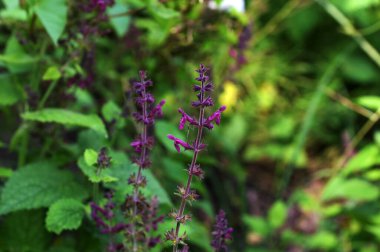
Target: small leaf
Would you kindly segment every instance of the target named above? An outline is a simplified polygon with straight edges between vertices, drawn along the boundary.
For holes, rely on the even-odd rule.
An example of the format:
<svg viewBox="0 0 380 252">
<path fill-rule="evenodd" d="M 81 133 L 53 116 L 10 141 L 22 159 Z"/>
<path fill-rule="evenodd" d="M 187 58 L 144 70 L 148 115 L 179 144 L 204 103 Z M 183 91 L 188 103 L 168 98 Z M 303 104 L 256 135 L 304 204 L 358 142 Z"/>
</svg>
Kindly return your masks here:
<svg viewBox="0 0 380 252">
<path fill-rule="evenodd" d="M 243 218 L 243 222 L 249 227 L 251 231 L 253 231 L 258 234 L 264 237 L 268 235 L 271 231 L 271 228 L 265 219 L 261 217 L 255 216 L 244 215 Z"/>
<path fill-rule="evenodd" d="M 118 179 L 116 176 L 112 176 L 112 172 L 110 168 L 102 169 L 98 174 L 97 169 L 98 168 L 92 165 L 88 165 L 84 159 L 80 158 L 78 161 L 78 165 L 79 167 L 82 171 L 88 178 L 90 182 L 95 183 L 99 183 L 101 182 L 106 183 L 118 181 Z"/>
<path fill-rule="evenodd" d="M 379 147 L 375 145 L 368 145 L 358 153 L 352 158 L 351 158 L 342 171 L 344 175 L 348 175 L 354 172 L 361 171 L 371 168 L 374 165 L 378 163 L 378 157 L 380 154 Z"/>
<path fill-rule="evenodd" d="M 88 166 L 92 166 L 97 163 L 98 154 L 95 150 L 91 149 L 86 149 L 84 153 L 84 159 L 86 163 Z"/>
<path fill-rule="evenodd" d="M 111 18 L 110 21 L 112 26 L 116 32 L 117 33 L 118 37 L 122 37 L 125 35 L 128 30 L 130 23 L 130 17 L 127 13 L 129 9 L 128 9 L 127 5 L 121 3 L 117 3 L 112 6 L 108 8 L 107 9 L 107 13 Z M 127 14 L 125 15 L 112 17 L 114 15 L 118 15 L 120 14 Z"/>
<path fill-rule="evenodd" d="M 354 200 L 359 200 L 363 201 L 372 200 L 376 199 L 379 195 L 379 189 L 375 186 L 368 182 L 364 180 L 355 178 L 353 179 L 345 179 L 341 177 L 335 177 L 329 181 L 324 190 L 322 196 L 322 200 L 329 200 L 343 198 Z"/>
<path fill-rule="evenodd" d="M 357 97 L 356 102 L 360 105 L 366 107 L 370 109 L 377 110 L 380 108 L 380 96 L 362 96 L 358 98 Z"/>
<path fill-rule="evenodd" d="M 101 110 L 104 118 L 107 122 L 111 122 L 112 120 L 117 119 L 120 117 L 122 112 L 119 106 L 112 101 L 108 101 L 105 105 L 103 105 Z"/>
<path fill-rule="evenodd" d="M 93 114 L 91 115 L 86 115 L 78 113 L 68 110 L 56 108 L 48 108 L 32 112 L 26 112 L 21 115 L 23 119 L 28 120 L 36 121 L 44 123 L 57 123 L 61 124 L 66 125 L 80 126 L 90 128 L 98 132 L 107 137 L 107 132 L 104 125 L 102 121 L 98 116 Z"/>
<path fill-rule="evenodd" d="M 81 202 L 74 199 L 67 198 L 69 199 L 62 199 L 58 201 L 51 205 L 48 211 L 46 219 L 46 226 L 47 230 L 54 233 L 59 234 L 64 230 L 71 230 L 78 229 L 80 226 L 85 212 L 84 210 L 84 206 Z"/>
<path fill-rule="evenodd" d="M 1 167 L 0 168 L 0 177 L 7 178 L 11 177 L 13 173 L 13 170 L 9 168 Z"/>
<path fill-rule="evenodd" d="M 0 203 L 0 215 L 19 210 L 30 209 L 34 209 L 42 207 L 48 207 L 54 202 L 62 198 L 66 198 L 71 197 L 77 199 L 82 199 L 87 197 L 88 193 L 86 189 L 75 181 L 73 174 L 68 171 L 59 170 L 54 164 L 47 162 L 39 162 L 20 168 L 12 175 L 3 188 Z"/>
<path fill-rule="evenodd" d="M 276 201 L 272 206 L 268 214 L 268 220 L 270 224 L 273 228 L 278 228 L 283 225 L 286 219 L 287 215 L 287 208 L 285 204 L 281 201 Z"/>
<path fill-rule="evenodd" d="M 57 80 L 61 78 L 61 74 L 59 70 L 56 66 L 51 66 L 53 67 L 49 67 L 46 71 L 43 76 L 43 80 Z"/>
<path fill-rule="evenodd" d="M 65 0 L 40 0 L 35 7 L 36 13 L 41 22 L 54 43 L 56 45 L 59 38 L 63 32 L 66 24 L 68 8 Z"/>
</svg>

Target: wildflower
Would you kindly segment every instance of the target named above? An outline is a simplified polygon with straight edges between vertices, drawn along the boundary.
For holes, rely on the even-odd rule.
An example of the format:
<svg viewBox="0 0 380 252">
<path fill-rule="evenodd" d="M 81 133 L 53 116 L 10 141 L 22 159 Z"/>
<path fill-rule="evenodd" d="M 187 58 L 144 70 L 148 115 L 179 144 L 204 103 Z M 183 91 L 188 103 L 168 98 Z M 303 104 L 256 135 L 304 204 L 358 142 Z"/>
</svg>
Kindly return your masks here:
<svg viewBox="0 0 380 252">
<path fill-rule="evenodd" d="M 215 250 L 216 251 L 227 251 L 228 249 L 226 244 L 226 240 L 227 241 L 232 239 L 232 235 L 233 229 L 230 227 L 228 227 L 228 221 L 227 221 L 225 212 L 222 210 L 220 210 L 216 218 L 216 223 L 214 227 L 214 231 L 212 233 L 213 239 L 211 243 L 211 245 Z"/>
</svg>

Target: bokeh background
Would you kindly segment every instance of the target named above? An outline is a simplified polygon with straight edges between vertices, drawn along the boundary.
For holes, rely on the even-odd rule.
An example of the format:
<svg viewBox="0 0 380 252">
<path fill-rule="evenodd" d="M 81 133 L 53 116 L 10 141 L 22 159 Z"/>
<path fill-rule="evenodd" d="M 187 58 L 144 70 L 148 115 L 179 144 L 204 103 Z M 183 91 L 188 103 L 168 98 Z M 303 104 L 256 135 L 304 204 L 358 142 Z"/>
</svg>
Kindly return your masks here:
<svg viewBox="0 0 380 252">
<path fill-rule="evenodd" d="M 87 208 L 79 228 L 55 233 L 45 226 L 46 212 L 59 195 L 42 197 L 45 191 L 28 185 L 59 183 L 61 178 L 22 173 L 23 167 L 41 162 L 49 162 L 70 173 L 62 186 L 68 189 L 73 181 L 87 186 L 86 177 L 76 165 L 86 148 L 97 150 L 104 146 L 126 160 L 132 151 L 129 145 L 136 133 L 130 114 L 133 109 L 130 81 L 137 78 L 139 69 L 145 69 L 155 84 L 152 91 L 157 99 L 166 99 L 164 118 L 155 124 L 156 145 L 152 153 L 153 165 L 151 171 L 157 183 L 149 193 L 161 196 L 160 212 L 167 213 L 178 205 L 178 198 L 173 194 L 177 185 L 185 183 L 189 154 L 177 154 L 166 135 L 170 133 L 185 139 L 193 136 L 194 128 L 178 131 L 179 107 L 192 111 L 190 104 L 195 97 L 191 91 L 196 76 L 195 69 L 202 63 L 209 67 L 215 90 L 213 97 L 217 104 L 227 106 L 220 127 L 206 133 L 207 151 L 202 154 L 200 161 L 206 172 L 205 180 L 193 184 L 201 197 L 190 209 L 194 219 L 188 227 L 191 251 L 211 251 L 210 234 L 216 213 L 220 208 L 226 211 L 230 226 L 234 227 L 234 237 L 229 246 L 231 251 L 349 251 L 372 252 L 380 251 L 380 169 L 380 134 L 378 121 L 380 117 L 380 2 L 376 0 L 236 0 L 200 1 L 116 0 L 114 5 L 104 8 L 86 9 L 91 1 L 57 0 L 1 0 L 0 7 L 0 179 L 2 194 L 0 205 L 0 251 L 104 251 L 106 240 L 100 235 L 89 216 L 88 197 L 81 200 Z M 58 115 L 54 118 L 34 113 L 47 108 L 58 108 L 83 114 L 98 114 L 110 138 L 98 133 L 103 131 L 87 120 Z M 161 234 L 171 226 L 170 221 L 160 227 Z M 166 250 L 170 244 L 155 248 Z M 129 189 L 118 187 L 120 194 Z"/>
</svg>

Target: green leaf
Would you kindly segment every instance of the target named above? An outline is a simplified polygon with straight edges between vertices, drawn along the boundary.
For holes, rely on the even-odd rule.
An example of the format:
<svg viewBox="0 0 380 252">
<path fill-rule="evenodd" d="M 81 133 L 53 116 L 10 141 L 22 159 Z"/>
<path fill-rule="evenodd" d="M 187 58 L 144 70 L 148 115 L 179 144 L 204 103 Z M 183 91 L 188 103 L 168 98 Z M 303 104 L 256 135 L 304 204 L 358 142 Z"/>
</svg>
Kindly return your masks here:
<svg viewBox="0 0 380 252">
<path fill-rule="evenodd" d="M 110 20 L 112 26 L 116 32 L 118 36 L 119 37 L 123 37 L 126 33 L 128 30 L 130 23 L 130 17 L 127 13 L 129 9 L 128 9 L 127 5 L 121 3 L 117 3 L 112 6 L 108 8 L 107 9 L 107 14 L 110 16 L 121 14 L 125 14 L 127 15 L 112 17 Z"/>
<path fill-rule="evenodd" d="M 44 74 L 42 78 L 44 79 L 42 80 L 57 80 L 61 78 L 61 74 L 59 70 L 56 66 L 51 66 L 53 67 L 49 67 Z"/>
<path fill-rule="evenodd" d="M 379 148 L 375 145 L 368 145 L 358 153 L 352 158 L 351 158 L 342 171 L 343 174 L 346 175 L 350 174 L 354 172 L 361 171 L 371 168 L 374 165 L 378 163 L 378 157 L 380 154 Z"/>
<path fill-rule="evenodd" d="M 11 9 L 18 8 L 19 6 L 19 0 L 2 0 L 5 5 L 7 9 Z"/>
<path fill-rule="evenodd" d="M 0 63 L 4 63 L 8 69 L 11 73 L 20 73 L 25 72 L 30 70 L 33 65 L 37 60 L 37 58 L 31 56 L 26 53 L 23 48 L 20 44 L 15 36 L 11 36 L 8 40 L 6 46 L 4 55 L 0 55 Z"/>
<path fill-rule="evenodd" d="M 62 198 L 67 198 L 71 197 L 77 199 L 82 199 L 87 197 L 88 193 L 85 188 L 76 182 L 72 173 L 68 171 L 59 170 L 53 164 L 46 162 L 39 162 L 21 168 L 14 173 L 5 185 L 1 195 L 0 214 L 4 214 L 19 210 L 30 209 L 34 209 L 42 207 L 47 207 L 56 201 Z"/>
<path fill-rule="evenodd" d="M 41 0 L 36 4 L 35 9 L 36 13 L 41 22 L 54 43 L 56 45 L 59 38 L 63 32 L 66 24 L 68 8 L 65 0 Z"/>
<path fill-rule="evenodd" d="M 13 173 L 13 170 L 10 168 L 0 167 L 0 177 L 7 178 L 11 177 Z"/>
<path fill-rule="evenodd" d="M 354 178 L 352 179 L 345 179 L 341 177 L 335 177 L 329 181 L 324 190 L 322 196 L 322 200 L 329 200 L 343 198 L 362 201 L 372 200 L 376 199 L 379 195 L 379 189 L 375 186 L 368 182 L 361 179 Z"/>
<path fill-rule="evenodd" d="M 101 172 L 97 173 L 97 169 L 96 167 L 92 165 L 88 165 L 84 159 L 81 157 L 78 161 L 78 165 L 84 174 L 88 177 L 90 182 L 94 183 L 98 183 L 102 182 L 106 183 L 118 181 L 118 177 L 112 176 L 112 172 L 110 168 L 102 169 Z"/>
<path fill-rule="evenodd" d="M 281 201 L 276 201 L 272 206 L 268 214 L 268 220 L 270 224 L 273 228 L 278 228 L 283 225 L 286 219 L 287 215 L 287 208 L 285 204 Z"/>
<path fill-rule="evenodd" d="M 72 230 L 80 228 L 85 211 L 84 205 L 80 201 L 73 199 L 67 198 L 69 199 L 63 199 L 59 200 L 52 205 L 50 207 L 47 214 L 46 221 L 46 226 L 47 230 L 54 233 L 59 234 L 64 230 Z"/>
<path fill-rule="evenodd" d="M 261 217 L 255 216 L 244 215 L 243 217 L 243 221 L 250 229 L 250 230 L 255 232 L 264 237 L 270 234 L 271 230 L 271 228 L 270 226 L 265 219 Z"/>
<path fill-rule="evenodd" d="M 40 210 L 24 211 L 18 211 L 7 215 L 2 220 L 0 227 L 0 250 L 6 252 L 14 251 L 21 252 L 37 252 L 46 251 L 48 245 L 50 240 L 49 233 L 46 231 L 44 223 L 45 213 L 41 208 Z"/>
<path fill-rule="evenodd" d="M 91 166 L 97 163 L 98 154 L 97 151 L 96 151 L 92 149 L 86 149 L 84 153 L 84 159 L 87 165 L 90 166 Z"/>
<path fill-rule="evenodd" d="M 9 75 L 0 75 L 0 106 L 3 106 L 12 105 L 22 99 L 22 90 L 14 83 L 12 81 Z"/>
<path fill-rule="evenodd" d="M 98 132 L 107 137 L 107 132 L 105 127 L 102 121 L 98 116 L 93 114 L 89 115 L 85 115 L 68 110 L 56 108 L 48 108 L 32 112 L 28 112 L 21 114 L 22 118 L 26 120 L 36 121 L 44 123 L 57 123 L 61 124 L 66 125 L 80 126 L 90 128 Z"/>
<path fill-rule="evenodd" d="M 358 98 L 357 97 L 356 102 L 360 105 L 366 107 L 370 109 L 377 110 L 380 108 L 380 96 L 362 96 Z"/>
<path fill-rule="evenodd" d="M 328 231 L 320 231 L 310 237 L 306 240 L 307 247 L 311 249 L 321 249 L 324 251 L 329 251 L 329 250 L 334 248 L 338 243 L 338 241 L 335 234 Z"/>
<path fill-rule="evenodd" d="M 112 101 L 108 101 L 107 103 L 103 105 L 101 111 L 104 118 L 107 122 L 111 122 L 112 120 L 120 118 L 122 111 L 119 106 Z"/>
</svg>

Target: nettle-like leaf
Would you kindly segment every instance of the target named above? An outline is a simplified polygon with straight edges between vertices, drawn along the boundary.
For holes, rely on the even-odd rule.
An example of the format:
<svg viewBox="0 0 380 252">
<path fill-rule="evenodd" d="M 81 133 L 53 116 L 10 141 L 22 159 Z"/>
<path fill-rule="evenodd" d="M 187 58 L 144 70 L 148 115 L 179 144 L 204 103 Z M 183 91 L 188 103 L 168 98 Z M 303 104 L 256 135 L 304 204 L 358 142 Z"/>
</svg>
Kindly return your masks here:
<svg viewBox="0 0 380 252">
<path fill-rule="evenodd" d="M 76 182 L 73 174 L 68 171 L 59 170 L 54 164 L 47 162 L 39 162 L 21 168 L 12 175 L 3 188 L 0 201 L 0 215 L 19 210 L 30 209 L 35 209 L 43 207 L 48 207 L 56 201 L 62 198 L 72 198 L 80 200 L 86 198 L 88 195 L 88 191 L 81 185 Z"/>
<path fill-rule="evenodd" d="M 57 123 L 65 125 L 69 125 L 85 127 L 90 128 L 98 132 L 107 137 L 107 132 L 105 127 L 102 121 L 98 116 L 94 114 L 88 115 L 82 114 L 68 110 L 56 108 L 48 108 L 32 112 L 26 112 L 21 115 L 24 120 L 38 121 L 44 123 Z"/>
<path fill-rule="evenodd" d="M 59 234 L 64 230 L 71 230 L 78 229 L 82 222 L 83 217 L 85 213 L 85 207 L 80 201 L 70 198 L 64 199 L 59 200 L 52 205 L 50 207 L 47 214 L 46 221 L 46 226 L 47 230 L 54 233 Z"/>
<path fill-rule="evenodd" d="M 283 225 L 286 219 L 287 215 L 287 208 L 285 204 L 281 201 L 276 201 L 272 206 L 268 214 L 268 220 L 270 224 L 273 228 L 278 228 Z"/>
<path fill-rule="evenodd" d="M 119 15 L 125 13 L 129 10 L 127 5 L 122 3 L 120 2 L 122 1 L 116 1 L 116 3 L 112 6 L 108 8 L 107 9 L 107 13 L 110 17 L 111 15 L 110 22 L 111 24 L 114 29 L 119 37 L 120 37 L 124 36 L 127 32 L 129 28 L 131 18 L 127 15 Z M 114 16 L 114 17 L 111 16 L 115 15 Z"/>
<path fill-rule="evenodd" d="M 34 7 L 37 15 L 44 27 L 56 46 L 59 38 L 63 32 L 67 21 L 67 16 L 68 10 L 67 5 L 65 0 L 39 0 Z"/>
</svg>

